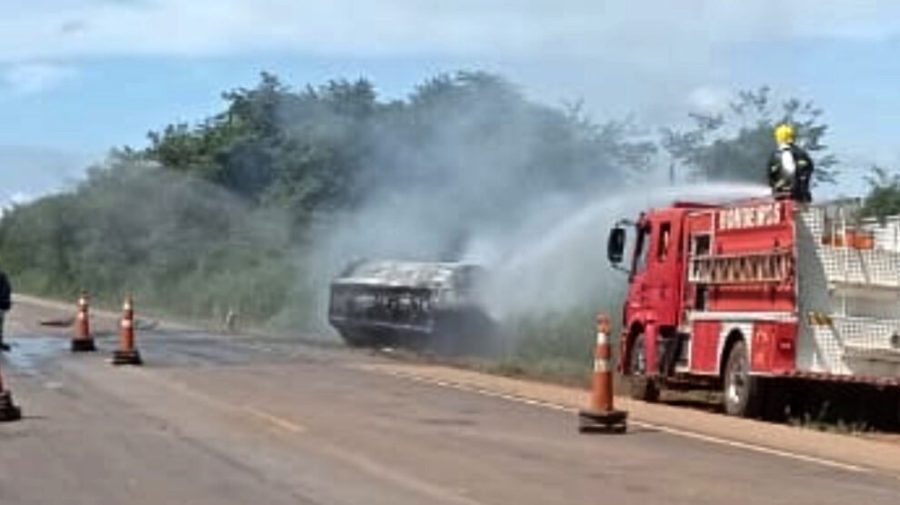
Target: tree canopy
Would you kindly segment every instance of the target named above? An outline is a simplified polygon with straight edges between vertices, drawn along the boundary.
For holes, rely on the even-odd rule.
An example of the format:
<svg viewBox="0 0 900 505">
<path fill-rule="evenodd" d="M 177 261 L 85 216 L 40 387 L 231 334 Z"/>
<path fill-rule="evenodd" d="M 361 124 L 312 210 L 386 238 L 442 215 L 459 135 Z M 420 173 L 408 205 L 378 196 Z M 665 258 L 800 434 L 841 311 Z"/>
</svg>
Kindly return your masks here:
<svg viewBox="0 0 900 505">
<path fill-rule="evenodd" d="M 662 131 L 662 145 L 675 161 L 686 167 L 693 178 L 699 180 L 722 180 L 766 182 L 766 163 L 775 146 L 772 137 L 773 128 L 781 122 L 795 125 L 798 145 L 808 151 L 814 160 L 815 168 L 814 176 L 818 182 L 834 183 L 838 161 L 823 142 L 829 128 L 822 118 L 824 112 L 812 102 L 791 98 L 781 101 L 774 99 L 770 88 L 765 86 L 755 90 L 739 91 L 725 111 L 717 113 L 696 113 L 689 115 L 693 126 L 684 130 L 667 128 Z"/>
<path fill-rule="evenodd" d="M 871 168 L 871 174 L 867 178 L 870 188 L 870 190 L 864 201 L 863 211 L 863 215 L 872 217 L 883 218 L 887 216 L 900 215 L 900 173 L 892 173 L 880 166 L 876 166 Z"/>
</svg>

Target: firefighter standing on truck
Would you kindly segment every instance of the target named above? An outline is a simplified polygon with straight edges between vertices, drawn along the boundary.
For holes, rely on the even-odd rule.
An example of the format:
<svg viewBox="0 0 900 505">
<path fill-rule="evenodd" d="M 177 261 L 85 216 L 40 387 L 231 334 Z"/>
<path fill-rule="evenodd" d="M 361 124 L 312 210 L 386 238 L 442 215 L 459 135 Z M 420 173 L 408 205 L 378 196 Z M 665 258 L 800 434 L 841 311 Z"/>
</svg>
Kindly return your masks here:
<svg viewBox="0 0 900 505">
<path fill-rule="evenodd" d="M 789 196 L 793 199 L 800 202 L 811 202 L 810 186 L 814 165 L 807 152 L 795 144 L 795 133 L 793 127 L 787 124 L 780 124 L 775 128 L 774 133 L 777 148 L 770 158 L 767 169 L 769 184 L 775 196 Z"/>
</svg>

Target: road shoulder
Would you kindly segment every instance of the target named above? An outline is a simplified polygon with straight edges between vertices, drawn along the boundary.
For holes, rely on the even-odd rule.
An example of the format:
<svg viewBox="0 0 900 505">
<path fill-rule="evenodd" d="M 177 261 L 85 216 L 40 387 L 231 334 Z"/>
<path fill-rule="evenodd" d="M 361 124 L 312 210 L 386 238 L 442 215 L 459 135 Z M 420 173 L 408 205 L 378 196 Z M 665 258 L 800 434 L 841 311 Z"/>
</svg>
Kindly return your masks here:
<svg viewBox="0 0 900 505">
<path fill-rule="evenodd" d="M 850 470 L 872 469 L 900 477 L 900 449 L 894 444 L 845 435 L 813 431 L 789 426 L 736 418 L 665 405 L 644 403 L 617 396 L 617 407 L 628 410 L 633 424 L 656 429 L 713 443 L 717 443 Z M 442 366 L 388 363 L 384 364 L 353 364 L 354 368 L 372 373 L 384 374 L 469 391 L 476 394 L 485 394 L 533 404 L 539 407 L 571 411 L 573 415 L 573 431 L 577 425 L 574 413 L 587 404 L 587 395 L 582 389 L 533 382 Z"/>
</svg>

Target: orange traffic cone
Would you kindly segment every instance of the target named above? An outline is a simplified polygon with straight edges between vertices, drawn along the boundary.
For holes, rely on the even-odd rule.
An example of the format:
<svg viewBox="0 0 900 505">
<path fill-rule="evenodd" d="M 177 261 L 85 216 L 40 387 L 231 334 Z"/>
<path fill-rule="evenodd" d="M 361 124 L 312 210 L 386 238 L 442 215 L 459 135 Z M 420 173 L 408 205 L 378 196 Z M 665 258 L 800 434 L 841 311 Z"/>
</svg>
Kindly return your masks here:
<svg viewBox="0 0 900 505">
<path fill-rule="evenodd" d="M 133 300 L 130 296 L 125 299 L 123 306 L 123 313 L 120 325 L 120 346 L 114 353 L 112 361 L 113 365 L 142 365 L 141 355 L 135 346 L 134 309 Z"/>
<path fill-rule="evenodd" d="M 13 403 L 11 392 L 5 388 L 2 377 L 2 373 L 0 373 L 0 422 L 6 422 L 15 421 L 21 419 L 21 409 Z"/>
<path fill-rule="evenodd" d="M 622 433 L 626 431 L 627 412 L 615 409 L 613 403 L 613 373 L 611 345 L 609 340 L 610 332 L 610 318 L 604 314 L 599 314 L 597 318 L 597 343 L 595 355 L 590 408 L 579 412 L 579 431 L 584 432 L 596 432 L 600 431 Z"/>
<path fill-rule="evenodd" d="M 78 309 L 76 321 L 76 332 L 71 344 L 71 348 L 72 352 L 88 352 L 96 350 L 95 343 L 90 331 L 89 300 L 89 296 L 87 292 L 83 291 L 78 301 Z"/>
</svg>

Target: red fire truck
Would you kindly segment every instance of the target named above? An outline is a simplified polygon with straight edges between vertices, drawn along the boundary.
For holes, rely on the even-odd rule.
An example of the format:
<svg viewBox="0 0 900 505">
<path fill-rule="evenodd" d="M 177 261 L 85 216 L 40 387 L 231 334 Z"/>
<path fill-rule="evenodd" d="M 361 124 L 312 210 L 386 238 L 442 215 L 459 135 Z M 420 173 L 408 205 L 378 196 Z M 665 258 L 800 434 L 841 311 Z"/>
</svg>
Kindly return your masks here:
<svg viewBox="0 0 900 505">
<path fill-rule="evenodd" d="M 757 416 L 777 385 L 787 380 L 857 382 L 888 388 L 900 387 L 900 216 L 877 220 L 860 218 L 858 203 L 845 201 L 816 205 L 801 204 L 787 199 L 754 199 L 725 204 L 679 203 L 642 213 L 636 221 L 621 221 L 609 232 L 608 255 L 612 265 L 629 273 L 629 288 L 622 315 L 623 327 L 620 342 L 620 371 L 630 377 L 632 396 L 654 402 L 662 387 L 722 387 L 726 412 L 733 415 Z M 632 253 L 625 263 L 626 244 Z"/>
</svg>

